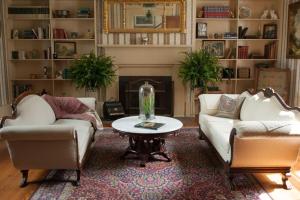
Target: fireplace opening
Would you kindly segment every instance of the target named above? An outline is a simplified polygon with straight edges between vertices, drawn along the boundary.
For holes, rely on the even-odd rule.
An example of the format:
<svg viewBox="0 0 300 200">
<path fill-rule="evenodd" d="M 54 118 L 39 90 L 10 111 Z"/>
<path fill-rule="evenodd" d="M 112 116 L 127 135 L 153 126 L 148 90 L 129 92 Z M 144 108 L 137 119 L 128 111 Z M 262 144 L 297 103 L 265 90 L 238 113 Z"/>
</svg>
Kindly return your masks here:
<svg viewBox="0 0 300 200">
<path fill-rule="evenodd" d="M 145 83 L 146 81 L 154 87 L 155 91 L 155 115 L 173 116 L 173 84 L 172 77 L 168 76 L 119 76 L 119 98 L 121 102 L 124 107 L 125 113 L 127 115 L 139 115 L 139 87 Z"/>
</svg>

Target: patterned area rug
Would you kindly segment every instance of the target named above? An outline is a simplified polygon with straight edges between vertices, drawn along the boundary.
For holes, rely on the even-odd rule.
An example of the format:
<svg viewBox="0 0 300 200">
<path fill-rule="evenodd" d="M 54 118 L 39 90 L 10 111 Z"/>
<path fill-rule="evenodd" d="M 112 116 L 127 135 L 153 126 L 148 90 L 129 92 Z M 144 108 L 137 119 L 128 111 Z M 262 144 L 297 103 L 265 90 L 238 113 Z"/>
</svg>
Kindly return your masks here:
<svg viewBox="0 0 300 200">
<path fill-rule="evenodd" d="M 34 194 L 31 199 L 99 199 L 104 200 L 108 199 L 129 200 L 161 200 L 170 199 L 174 200 L 193 199 L 201 199 L 210 200 L 217 199 L 221 200 L 234 199 L 271 199 L 259 184 L 252 176 L 241 175 L 235 176 L 234 181 L 236 188 L 233 192 L 228 187 L 228 182 L 221 164 L 217 159 L 215 155 L 205 142 L 198 139 L 198 129 L 182 129 L 179 135 L 176 136 L 170 135 L 166 140 L 167 149 L 172 159 L 172 162 L 155 162 L 147 163 L 146 168 L 140 168 L 138 160 L 121 160 L 120 157 L 124 152 L 128 144 L 128 139 L 121 137 L 110 129 L 106 129 L 98 138 L 92 150 L 89 158 L 83 170 L 81 178 L 81 186 L 77 187 L 73 187 L 70 183 L 43 183 Z M 75 177 L 75 171 L 52 171 L 48 177 L 70 179 Z"/>
</svg>

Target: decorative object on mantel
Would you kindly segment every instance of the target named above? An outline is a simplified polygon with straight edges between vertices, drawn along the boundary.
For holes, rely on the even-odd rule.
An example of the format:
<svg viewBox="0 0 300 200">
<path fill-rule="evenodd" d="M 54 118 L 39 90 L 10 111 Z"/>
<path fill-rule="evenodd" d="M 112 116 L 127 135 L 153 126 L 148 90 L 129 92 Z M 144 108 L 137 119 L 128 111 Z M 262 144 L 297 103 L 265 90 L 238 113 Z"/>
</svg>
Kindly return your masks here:
<svg viewBox="0 0 300 200">
<path fill-rule="evenodd" d="M 292 3 L 289 5 L 288 24 L 288 35 L 287 54 L 287 58 L 294 59 L 300 59 L 300 2 L 294 2 L 296 3 Z"/>
<path fill-rule="evenodd" d="M 151 120 L 155 118 L 154 114 L 155 96 L 154 87 L 147 82 L 145 82 L 145 84 L 140 87 L 139 90 L 139 109 L 140 111 L 139 118 L 143 120 L 143 121 L 147 121 Z"/>
<path fill-rule="evenodd" d="M 185 53 L 185 57 L 181 64 L 179 71 L 179 76 L 183 81 L 185 83 L 189 83 L 190 86 L 193 91 L 196 88 L 200 88 L 201 92 L 203 93 L 207 92 L 208 86 L 210 84 L 214 84 L 220 81 L 221 79 L 221 72 L 222 68 L 218 65 L 218 58 L 215 56 L 209 53 L 205 50 L 202 49 L 194 52 L 189 52 Z"/>
<path fill-rule="evenodd" d="M 115 75 L 115 71 L 113 68 L 114 65 L 111 57 L 102 55 L 97 57 L 93 52 L 88 55 L 83 55 L 80 59 L 76 59 L 72 64 L 70 70 L 70 74 L 71 78 L 75 83 L 78 88 L 85 88 L 86 96 L 88 91 L 89 92 L 97 93 L 96 94 L 99 100 L 100 88 L 105 87 L 109 85 L 113 82 Z"/>
</svg>

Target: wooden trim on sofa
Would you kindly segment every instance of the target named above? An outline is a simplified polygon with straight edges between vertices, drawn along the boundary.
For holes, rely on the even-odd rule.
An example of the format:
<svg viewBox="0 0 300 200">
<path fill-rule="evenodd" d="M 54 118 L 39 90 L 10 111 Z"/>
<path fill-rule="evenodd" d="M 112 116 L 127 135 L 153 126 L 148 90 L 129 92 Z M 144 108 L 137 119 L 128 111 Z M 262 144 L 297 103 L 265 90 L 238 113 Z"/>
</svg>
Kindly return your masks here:
<svg viewBox="0 0 300 200">
<path fill-rule="evenodd" d="M 264 88 L 266 89 L 262 89 L 256 92 L 256 93 L 250 90 L 246 91 L 250 94 L 253 95 L 257 94 L 261 92 L 265 95 L 263 96 L 267 98 L 275 97 L 282 106 L 287 110 L 292 111 L 296 111 L 300 112 L 300 107 L 292 107 L 287 104 L 279 94 L 274 91 L 274 89 L 270 88 Z"/>
</svg>

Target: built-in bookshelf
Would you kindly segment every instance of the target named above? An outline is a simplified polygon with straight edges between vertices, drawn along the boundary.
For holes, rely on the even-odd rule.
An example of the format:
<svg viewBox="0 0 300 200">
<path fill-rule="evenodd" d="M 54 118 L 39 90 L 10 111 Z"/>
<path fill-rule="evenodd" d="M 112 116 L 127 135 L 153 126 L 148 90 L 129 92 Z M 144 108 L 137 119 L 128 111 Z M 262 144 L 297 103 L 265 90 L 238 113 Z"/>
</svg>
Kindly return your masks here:
<svg viewBox="0 0 300 200">
<path fill-rule="evenodd" d="M 36 93 L 46 92 L 53 95 L 61 96 L 82 95 L 83 91 L 77 90 L 70 80 L 68 72 L 71 62 L 78 58 L 82 55 L 90 53 L 92 51 L 97 53 L 96 16 L 96 0 L 42 0 L 38 1 L 32 0 L 5 0 L 6 12 L 6 16 L 5 33 L 6 31 L 7 60 L 10 75 L 12 95 L 14 97 L 24 90 L 31 90 Z M 64 57 L 64 52 L 59 52 L 59 48 L 66 48 L 71 54 Z"/>
<path fill-rule="evenodd" d="M 257 67 L 276 66 L 279 57 L 281 44 L 281 20 L 283 4 L 283 0 L 229 0 L 196 0 L 195 13 L 194 36 L 193 49 L 207 48 L 220 47 L 224 46 L 223 52 L 218 54 L 220 57 L 220 65 L 230 73 L 225 73 L 221 83 L 217 85 L 223 93 L 240 93 L 255 86 L 255 75 Z M 262 16 L 265 10 L 274 10 L 277 18 L 269 13 L 266 17 Z M 198 33 L 199 27 L 206 27 L 206 30 L 202 29 Z"/>
</svg>

